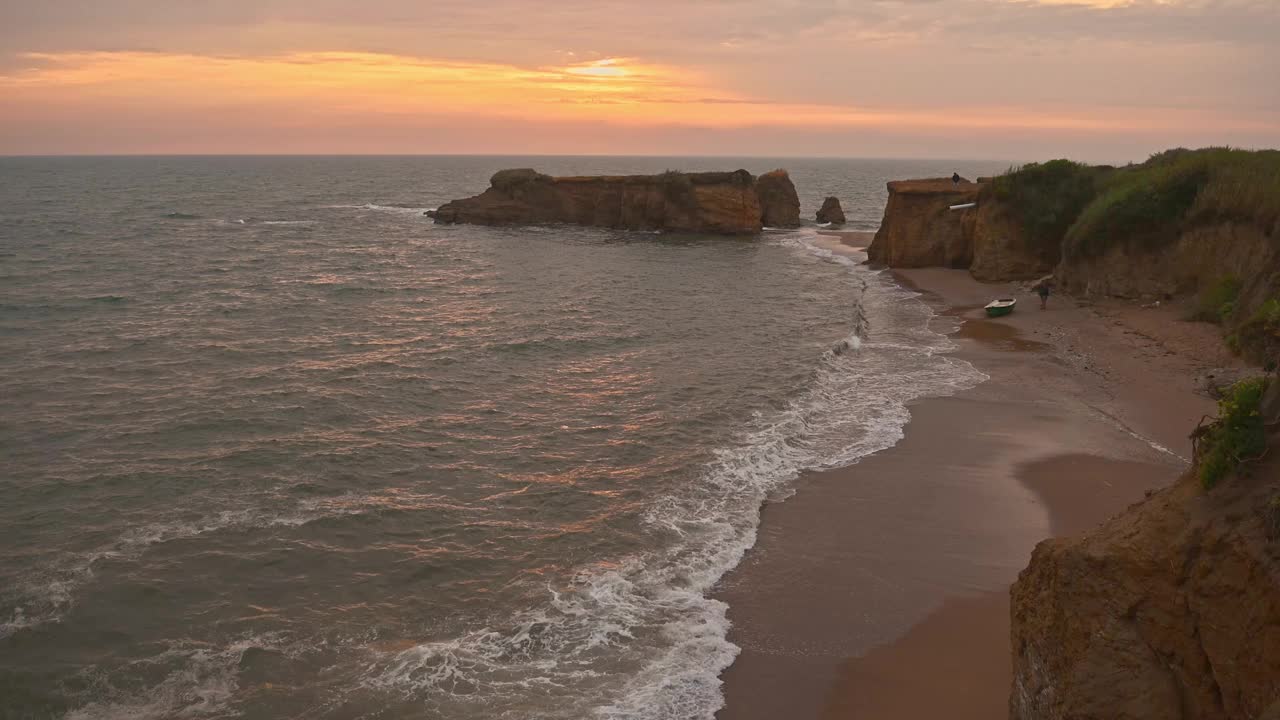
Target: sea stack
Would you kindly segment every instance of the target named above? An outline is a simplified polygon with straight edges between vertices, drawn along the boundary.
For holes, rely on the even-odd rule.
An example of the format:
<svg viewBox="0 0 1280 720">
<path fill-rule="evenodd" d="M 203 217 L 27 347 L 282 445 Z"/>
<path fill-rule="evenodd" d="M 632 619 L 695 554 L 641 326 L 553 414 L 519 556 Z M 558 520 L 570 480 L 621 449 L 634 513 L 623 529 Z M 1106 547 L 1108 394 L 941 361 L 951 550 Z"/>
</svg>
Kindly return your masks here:
<svg viewBox="0 0 1280 720">
<path fill-rule="evenodd" d="M 566 224 L 622 229 L 736 235 L 759 233 L 765 225 L 776 227 L 799 225 L 799 204 L 794 187 L 785 170 L 772 171 L 758 180 L 747 171 L 687 173 L 670 171 L 657 175 L 552 177 L 527 168 L 498 171 L 491 179 L 490 188 L 478 196 L 452 201 L 427 214 L 439 223 L 462 223 L 486 225 L 533 225 Z"/>
<path fill-rule="evenodd" d="M 818 223 L 829 223 L 833 225 L 843 225 L 846 221 L 840 202 L 837 197 L 827 197 L 815 216 Z"/>
<path fill-rule="evenodd" d="M 794 185 L 785 169 L 777 169 L 759 176 L 755 187 L 762 211 L 762 224 L 767 227 L 776 228 L 800 227 L 800 202 Z"/>
</svg>

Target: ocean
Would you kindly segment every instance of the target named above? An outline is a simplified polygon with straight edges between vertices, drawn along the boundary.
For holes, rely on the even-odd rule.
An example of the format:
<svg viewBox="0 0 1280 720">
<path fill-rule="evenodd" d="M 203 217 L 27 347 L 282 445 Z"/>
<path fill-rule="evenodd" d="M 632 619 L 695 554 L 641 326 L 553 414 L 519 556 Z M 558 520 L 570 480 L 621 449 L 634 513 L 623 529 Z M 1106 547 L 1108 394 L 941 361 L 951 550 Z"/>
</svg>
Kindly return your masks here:
<svg viewBox="0 0 1280 720">
<path fill-rule="evenodd" d="M 495 228 L 435 225 L 422 213 L 450 199 L 479 193 L 498 168 L 530 166 L 555 175 L 788 167 L 810 219 L 826 194 L 840 197 L 854 231 L 878 227 L 889 179 L 998 173 L 1004 163 L 731 158 L 481 157 L 122 157 L 0 159 L 0 718 L 710 718 L 722 703 L 718 675 L 736 656 L 714 585 L 753 545 L 762 502 L 784 501 L 802 471 L 848 465 L 901 439 L 912 399 L 955 392 L 983 380 L 932 327 L 929 307 L 885 276 L 829 249 L 815 227 L 765 233 L 754 239 L 651 234 L 580 228 Z"/>
</svg>

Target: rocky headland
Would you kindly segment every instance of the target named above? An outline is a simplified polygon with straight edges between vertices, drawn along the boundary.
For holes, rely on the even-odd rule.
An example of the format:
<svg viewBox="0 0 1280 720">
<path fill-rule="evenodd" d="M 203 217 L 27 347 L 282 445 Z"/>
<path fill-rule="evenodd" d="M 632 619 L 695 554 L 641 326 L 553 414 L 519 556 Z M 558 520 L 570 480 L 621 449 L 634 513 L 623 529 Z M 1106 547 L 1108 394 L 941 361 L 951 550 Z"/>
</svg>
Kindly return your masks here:
<svg viewBox="0 0 1280 720">
<path fill-rule="evenodd" d="M 888 184 L 888 199 L 882 224 L 867 252 L 870 263 L 896 268 L 911 268 L 936 266 L 956 268 L 968 267 L 972 259 L 971 243 L 965 235 L 962 221 L 964 212 L 949 210 L 952 206 L 973 203 L 978 199 L 980 186 L 966 180 L 956 184 L 949 178 L 894 181 Z"/>
<path fill-rule="evenodd" d="M 1280 463 L 1275 456 L 1278 391 L 1260 380 L 1225 388 L 1217 420 L 1196 431 L 1197 446 L 1190 471 L 1090 532 L 1040 542 L 1009 594 L 1013 673 L 1008 715 L 1016 720 L 1127 719 L 1280 720 Z M 891 182 L 884 222 L 868 252 L 869 262 L 896 268 L 965 268 L 977 280 L 1002 284 L 1053 276 L 1052 283 L 1077 301 L 1076 307 L 1128 307 L 1151 323 L 1192 325 L 1212 332 L 1189 356 L 1233 352 L 1241 365 L 1274 367 L 1280 355 L 1280 151 L 1173 150 L 1127 168 L 1093 167 L 1062 160 L 1030 165 L 975 183 L 928 180 Z M 1145 368 L 1140 361 L 1129 383 L 1138 383 Z M 1159 414 L 1134 405 L 1136 418 Z M 1213 328 L 1190 319 L 1221 326 L 1216 349 Z M 1048 321 L 1047 316 L 1014 318 L 1019 322 Z M 1126 333 L 1147 338 L 1149 330 L 1129 329 Z M 1104 335 L 1110 328 L 1101 324 L 1089 332 Z"/>
<path fill-rule="evenodd" d="M 487 225 L 534 225 L 569 224 L 620 229 L 738 235 L 759 233 L 765 227 L 794 227 L 799 225 L 799 200 L 787 171 L 777 170 L 755 177 L 746 171 L 686 173 L 672 171 L 657 175 L 567 177 L 553 177 L 528 169 L 501 170 L 492 177 L 490 187 L 478 196 L 452 201 L 427 214 L 439 223 L 463 223 Z"/>
<path fill-rule="evenodd" d="M 1083 537 L 1053 539 L 1040 544 L 1012 590 L 1013 683 L 1009 716 L 1015 720 L 1102 719 L 1163 720 L 1280 718 L 1280 465 L 1273 459 L 1240 477 L 1233 477 L 1207 493 L 1193 472 Z"/>
<path fill-rule="evenodd" d="M 901 268 L 935 267 L 968 268 L 976 279 L 987 281 L 1035 278 L 1051 271 L 1056 261 L 1029 244 L 1024 232 L 1003 203 L 993 202 L 990 181 L 975 183 L 962 179 L 958 184 L 947 178 L 889 182 L 889 196 L 883 222 L 868 253 L 872 263 Z"/>
<path fill-rule="evenodd" d="M 1176 301 L 1199 306 L 1190 313 L 1223 326 L 1228 341 L 1246 356 L 1258 361 L 1280 346 L 1280 151 L 1243 151 L 1213 148 L 1202 150 L 1170 150 L 1143 163 L 1124 167 L 1090 166 L 1063 160 L 1023 166 L 998 177 L 954 184 L 948 178 L 890 182 L 884 220 L 868 252 L 868 262 L 894 268 L 944 267 L 965 268 L 981 282 L 1033 280 L 1052 273 L 1057 288 L 1082 298 L 1120 298 L 1150 303 Z"/>
</svg>

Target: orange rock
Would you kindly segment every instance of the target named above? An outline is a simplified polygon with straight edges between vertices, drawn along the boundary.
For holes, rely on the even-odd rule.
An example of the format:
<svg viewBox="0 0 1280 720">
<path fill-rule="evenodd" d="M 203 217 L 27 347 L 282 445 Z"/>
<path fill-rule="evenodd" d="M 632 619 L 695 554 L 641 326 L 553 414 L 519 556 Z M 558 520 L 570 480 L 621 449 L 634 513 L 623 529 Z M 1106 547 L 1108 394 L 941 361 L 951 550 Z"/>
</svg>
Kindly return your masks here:
<svg viewBox="0 0 1280 720">
<path fill-rule="evenodd" d="M 1280 717 L 1280 465 L 1274 456 L 1244 477 L 1228 478 L 1206 493 L 1192 474 L 1131 508 L 1087 536 L 1043 541 L 1011 590 L 1014 675 L 1009 714 L 1013 720 L 1162 720 L 1169 719 L 1238 720 Z"/>
<path fill-rule="evenodd" d="M 775 221 L 774 214 L 784 215 L 790 197 L 795 198 L 795 191 L 785 170 L 767 174 L 765 184 L 768 207 L 762 206 L 760 185 L 748 171 L 693 173 L 670 172 L 651 176 L 551 177 L 526 168 L 496 172 L 491 181 L 491 187 L 479 196 L 453 201 L 428 214 L 438 222 L 492 225 L 516 225 L 569 224 L 627 229 L 722 234 L 758 234 L 766 217 Z"/>
</svg>

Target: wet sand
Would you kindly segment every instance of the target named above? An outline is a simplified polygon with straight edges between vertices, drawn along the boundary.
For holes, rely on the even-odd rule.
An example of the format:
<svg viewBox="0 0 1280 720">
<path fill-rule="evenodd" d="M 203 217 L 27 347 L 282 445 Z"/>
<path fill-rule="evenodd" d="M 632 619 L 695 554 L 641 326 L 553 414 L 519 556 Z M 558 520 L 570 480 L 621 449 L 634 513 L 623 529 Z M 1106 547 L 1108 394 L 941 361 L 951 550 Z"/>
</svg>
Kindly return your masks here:
<svg viewBox="0 0 1280 720">
<path fill-rule="evenodd" d="M 1210 328 L 1183 323 L 1168 308 L 1139 312 L 1140 323 L 1125 319 L 1129 309 L 1083 307 L 1061 297 L 1051 298 L 1049 310 L 1040 311 L 1035 297 L 1020 290 L 1018 311 L 1008 318 L 987 320 L 980 309 L 992 296 L 1011 293 L 1010 285 L 982 285 L 962 271 L 928 269 L 897 273 L 900 281 L 921 291 L 939 312 L 939 331 L 955 331 L 956 356 L 972 363 L 992 379 L 953 397 L 916 402 L 902 442 L 851 467 L 802 476 L 794 496 L 764 508 L 758 542 L 741 565 L 723 580 L 717 596 L 729 603 L 730 637 L 743 651 L 724 675 L 726 706 L 717 717 L 726 720 L 765 718 L 988 718 L 1005 716 L 1011 680 L 1007 590 L 1041 538 L 1085 531 L 1173 479 L 1185 468 L 1190 445 L 1186 435 L 1214 402 L 1194 391 L 1196 375 L 1218 359 L 1205 343 L 1222 344 Z"/>
<path fill-rule="evenodd" d="M 820 235 L 836 238 L 845 245 L 849 247 L 861 250 L 865 250 L 871 243 L 874 239 L 875 233 L 868 231 L 824 230 L 819 230 Z"/>
</svg>

